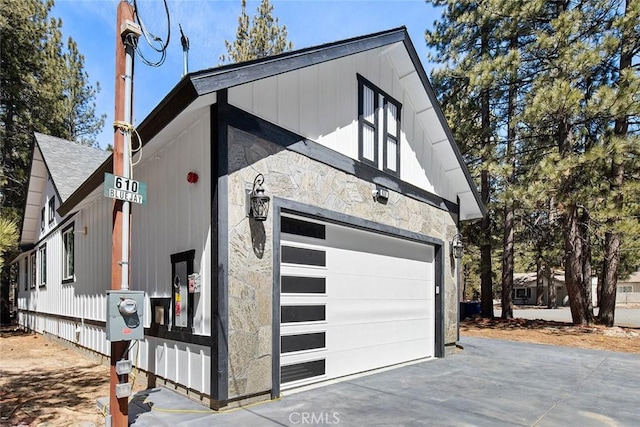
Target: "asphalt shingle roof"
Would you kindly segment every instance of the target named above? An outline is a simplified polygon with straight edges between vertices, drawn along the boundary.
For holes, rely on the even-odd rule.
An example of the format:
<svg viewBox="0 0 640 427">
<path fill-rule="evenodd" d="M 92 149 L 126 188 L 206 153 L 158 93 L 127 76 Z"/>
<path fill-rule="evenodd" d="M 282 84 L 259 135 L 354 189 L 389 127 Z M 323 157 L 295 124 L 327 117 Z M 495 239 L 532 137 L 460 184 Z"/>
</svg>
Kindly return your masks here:
<svg viewBox="0 0 640 427">
<path fill-rule="evenodd" d="M 43 157 L 59 196 L 63 202 L 109 157 L 111 153 L 100 149 L 86 146 L 63 139 L 46 135 L 45 134 L 35 133 L 35 137 Z"/>
</svg>

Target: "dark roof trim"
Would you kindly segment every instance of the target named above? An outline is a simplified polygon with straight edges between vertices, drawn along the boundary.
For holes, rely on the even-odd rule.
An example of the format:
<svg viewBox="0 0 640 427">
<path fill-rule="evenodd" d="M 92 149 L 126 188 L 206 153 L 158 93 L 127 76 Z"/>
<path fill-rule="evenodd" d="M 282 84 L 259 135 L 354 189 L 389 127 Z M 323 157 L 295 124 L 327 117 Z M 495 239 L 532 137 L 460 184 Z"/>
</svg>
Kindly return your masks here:
<svg viewBox="0 0 640 427">
<path fill-rule="evenodd" d="M 154 137 L 196 99 L 200 96 L 234 86 L 276 75 L 387 45 L 407 39 L 408 35 L 404 26 L 395 29 L 294 51 L 246 62 L 238 63 L 187 74 L 154 109 L 137 128 L 144 145 Z M 104 173 L 113 171 L 113 160 L 111 155 L 58 209 L 58 213 L 63 216 L 67 214 L 88 195 L 103 182 Z"/>
<path fill-rule="evenodd" d="M 192 73 L 189 77 L 199 95 L 203 95 L 223 89 L 270 77 L 314 65 L 366 51 L 406 40 L 408 36 L 405 26 L 394 29 L 372 34 L 284 53 L 256 60 L 239 63 Z"/>
<path fill-rule="evenodd" d="M 460 152 L 454 141 L 452 133 L 440 108 L 426 73 L 422 66 L 417 53 L 409 37 L 405 26 L 397 28 L 372 34 L 307 48 L 246 62 L 238 63 L 196 72 L 186 75 L 178 84 L 154 109 L 137 128 L 144 145 L 154 137 L 196 99 L 200 96 L 208 94 L 224 89 L 273 76 L 400 42 L 404 44 L 449 140 L 451 146 L 462 168 L 468 183 L 484 216 L 486 211 L 476 187 L 471 177 Z M 66 215 L 89 194 L 102 183 L 104 173 L 112 171 L 112 155 L 58 208 L 59 215 Z"/>
<path fill-rule="evenodd" d="M 412 60 L 414 67 L 420 78 L 428 96 L 448 139 L 452 149 L 462 169 L 468 184 L 480 209 L 483 216 L 487 216 L 487 210 L 483 203 L 480 195 L 467 167 L 465 162 L 459 149 L 455 142 L 452 132 L 443 113 L 432 86 L 424 69 L 421 65 L 418 55 L 409 37 L 404 38 L 404 44 Z"/>
</svg>

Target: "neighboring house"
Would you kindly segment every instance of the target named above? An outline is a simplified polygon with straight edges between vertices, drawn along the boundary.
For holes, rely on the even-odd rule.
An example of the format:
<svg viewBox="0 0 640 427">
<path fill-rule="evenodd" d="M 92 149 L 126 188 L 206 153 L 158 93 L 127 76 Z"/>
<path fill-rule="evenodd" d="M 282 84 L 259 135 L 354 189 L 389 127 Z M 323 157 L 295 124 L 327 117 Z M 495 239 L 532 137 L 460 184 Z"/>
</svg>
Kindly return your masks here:
<svg viewBox="0 0 640 427">
<path fill-rule="evenodd" d="M 519 305 L 536 305 L 537 301 L 537 288 L 536 273 L 514 273 L 514 284 L 512 292 L 512 299 L 514 304 Z M 556 272 L 553 276 L 552 280 L 556 290 L 556 306 L 561 306 L 567 303 L 566 299 L 567 295 L 566 288 L 564 282 L 564 272 Z M 545 275 L 543 278 L 543 292 L 542 299 L 544 307 L 548 305 L 548 281 Z"/>
<path fill-rule="evenodd" d="M 616 296 L 616 304 L 636 304 L 640 303 L 640 271 L 636 271 L 627 278 L 623 280 L 618 280 Z"/>
<path fill-rule="evenodd" d="M 521 305 L 535 305 L 537 293 L 536 278 L 536 273 L 516 273 L 514 276 L 514 288 L 512 292 L 512 296 L 514 304 Z M 640 271 L 631 274 L 627 279 L 620 279 L 617 284 L 616 299 L 616 304 L 635 304 L 640 303 Z M 556 300 L 558 306 L 568 306 L 568 297 L 564 281 L 564 272 L 560 272 L 555 273 L 553 279 L 556 289 Z M 592 277 L 592 303 L 594 307 L 598 307 L 598 296 L 597 291 L 598 277 Z M 543 280 L 544 291 L 543 292 L 543 305 L 547 305 L 548 292 L 546 276 Z"/>
<path fill-rule="evenodd" d="M 132 205 L 131 289 L 145 291 L 145 336 L 130 353 L 137 366 L 158 380 L 218 409 L 235 401 L 276 398 L 283 390 L 412 361 L 443 356 L 454 346 L 457 335 L 458 284 L 451 244 L 460 220 L 479 219 L 485 211 L 405 28 L 397 29 L 189 74 L 164 99 L 137 128 L 144 147 L 135 156 L 134 178 L 147 184 L 147 205 Z M 73 155 L 49 161 L 46 147 L 52 139 L 38 134 L 21 243 L 28 249 L 15 262 L 20 263 L 19 323 L 56 336 L 106 355 L 111 349 L 105 338 L 105 291 L 110 288 L 112 200 L 103 196 L 103 173 L 112 171 L 111 157 L 70 194 L 61 195 L 54 220 L 40 227 L 33 213 L 49 212 L 48 201 L 61 178 L 52 170 L 76 161 Z M 270 198 L 270 210 L 264 223 L 248 217 L 247 197 L 258 174 L 264 175 L 264 191 Z M 190 289 L 188 276 L 196 273 L 201 286 Z M 41 151 L 47 163 L 37 163 Z M 48 170 L 54 182 L 45 181 Z"/>
</svg>

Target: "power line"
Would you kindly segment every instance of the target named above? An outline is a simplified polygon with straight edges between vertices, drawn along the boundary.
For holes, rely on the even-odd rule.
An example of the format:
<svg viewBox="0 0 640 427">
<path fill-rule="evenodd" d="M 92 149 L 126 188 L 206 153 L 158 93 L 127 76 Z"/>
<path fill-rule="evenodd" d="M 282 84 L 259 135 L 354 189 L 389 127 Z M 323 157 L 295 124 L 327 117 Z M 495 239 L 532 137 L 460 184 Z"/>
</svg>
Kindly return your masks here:
<svg viewBox="0 0 640 427">
<path fill-rule="evenodd" d="M 134 10 L 135 17 L 139 24 L 143 35 L 148 45 L 155 51 L 161 54 L 160 60 L 154 61 L 148 60 L 143 54 L 138 45 L 135 46 L 136 52 L 142 61 L 147 65 L 153 67 L 158 67 L 162 65 L 166 58 L 166 53 L 170 40 L 171 33 L 170 14 L 166 0 L 163 0 L 167 24 L 167 30 L 166 41 L 152 33 L 148 30 L 141 18 L 136 0 L 133 0 Z"/>
</svg>

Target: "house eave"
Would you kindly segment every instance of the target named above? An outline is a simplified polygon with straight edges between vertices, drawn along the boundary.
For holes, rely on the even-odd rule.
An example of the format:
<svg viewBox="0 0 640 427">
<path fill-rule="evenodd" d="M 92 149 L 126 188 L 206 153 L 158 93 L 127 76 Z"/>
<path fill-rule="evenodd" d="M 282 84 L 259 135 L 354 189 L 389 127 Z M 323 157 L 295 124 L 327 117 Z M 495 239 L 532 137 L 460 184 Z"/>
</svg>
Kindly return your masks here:
<svg viewBox="0 0 640 427">
<path fill-rule="evenodd" d="M 432 86 L 424 69 L 421 65 L 418 54 L 408 35 L 403 41 L 406 49 L 409 54 L 414 67 L 424 88 L 437 116 L 438 120 L 446 135 L 449 145 L 460 165 L 460 171 L 463 175 L 477 205 L 477 209 L 471 209 L 469 215 L 466 215 L 465 220 L 479 219 L 484 217 L 488 213 L 483 203 L 481 197 L 468 169 L 460 151 L 454 139 L 453 135 L 438 101 Z"/>
</svg>

